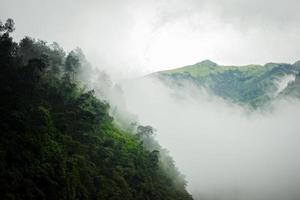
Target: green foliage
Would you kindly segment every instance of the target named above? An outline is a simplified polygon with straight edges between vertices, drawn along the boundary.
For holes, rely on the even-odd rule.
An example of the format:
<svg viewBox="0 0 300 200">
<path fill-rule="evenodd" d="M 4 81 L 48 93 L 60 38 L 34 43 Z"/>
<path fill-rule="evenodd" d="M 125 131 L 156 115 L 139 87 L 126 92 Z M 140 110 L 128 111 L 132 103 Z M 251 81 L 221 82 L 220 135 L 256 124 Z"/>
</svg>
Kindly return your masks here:
<svg viewBox="0 0 300 200">
<path fill-rule="evenodd" d="M 290 74 L 296 75 L 300 72 L 299 61 L 292 65 L 283 63 L 269 63 L 263 66 L 259 65 L 235 66 L 220 66 L 208 60 L 196 64 L 172 70 L 164 71 L 154 74 L 171 86 L 181 86 L 183 82 L 190 81 L 199 87 L 203 87 L 213 94 L 235 103 L 247 105 L 253 108 L 256 108 L 264 105 L 274 99 L 278 86 L 276 85 L 278 80 L 284 76 Z M 288 87 L 290 91 L 283 91 L 282 94 L 288 94 L 295 93 L 296 88 L 295 85 L 299 82 L 294 82 L 292 87 Z"/>
<path fill-rule="evenodd" d="M 64 199 L 68 200 L 77 199 L 106 199 L 119 200 L 129 199 L 177 200 L 192 199 L 185 189 L 185 182 L 176 169 L 171 158 L 157 149 L 150 150 L 143 145 L 143 140 L 132 133 L 123 132 L 114 125 L 113 119 L 108 113 L 109 105 L 96 98 L 93 91 L 85 91 L 76 80 L 76 73 L 79 67 L 79 57 L 72 51 L 66 58 L 64 51 L 56 44 L 48 46 L 45 42 L 36 40 L 26 37 L 18 44 L 13 41 L 9 34 L 13 28 L 13 23 L 9 21 L 8 25 L 1 25 L 0 44 L 0 93 L 1 97 L 0 108 L 0 199 Z M 153 128 L 140 126 L 139 133 L 153 142 L 149 133 L 153 133 Z"/>
</svg>

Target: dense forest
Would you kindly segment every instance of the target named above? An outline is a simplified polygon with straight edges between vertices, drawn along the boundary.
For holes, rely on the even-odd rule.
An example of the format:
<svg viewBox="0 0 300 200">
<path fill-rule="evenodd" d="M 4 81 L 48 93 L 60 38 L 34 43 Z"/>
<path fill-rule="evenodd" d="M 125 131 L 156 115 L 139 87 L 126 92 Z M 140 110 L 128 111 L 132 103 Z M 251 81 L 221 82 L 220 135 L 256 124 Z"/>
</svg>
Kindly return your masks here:
<svg viewBox="0 0 300 200">
<path fill-rule="evenodd" d="M 109 104 L 99 99 L 93 90 L 88 90 L 79 79 L 79 72 L 85 70 L 84 66 L 80 60 L 83 55 L 81 51 L 77 50 L 67 53 L 56 43 L 49 45 L 45 42 L 27 37 L 16 43 L 10 35 L 14 30 L 14 23 L 12 19 L 8 19 L 5 23 L 0 23 L 0 90 L 1 94 L 0 117 L 0 199 L 9 199 L 13 200 L 22 199 L 105 199 L 122 200 L 126 199 L 161 200 L 177 200 L 193 199 L 186 190 L 186 183 L 183 177 L 177 170 L 171 157 L 159 145 L 152 137 L 154 129 L 150 126 L 137 125 L 130 129 L 123 129 L 116 125 L 112 116 L 109 115 Z"/>
</svg>

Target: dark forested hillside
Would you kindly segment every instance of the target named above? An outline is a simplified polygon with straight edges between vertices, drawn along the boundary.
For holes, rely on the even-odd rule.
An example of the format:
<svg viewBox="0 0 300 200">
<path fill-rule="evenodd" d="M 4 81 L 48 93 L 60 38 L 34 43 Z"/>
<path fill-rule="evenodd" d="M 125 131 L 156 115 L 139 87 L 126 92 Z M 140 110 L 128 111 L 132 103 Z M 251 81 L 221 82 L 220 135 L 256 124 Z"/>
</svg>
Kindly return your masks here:
<svg viewBox="0 0 300 200">
<path fill-rule="evenodd" d="M 153 130 L 150 126 L 138 126 L 137 131 L 128 132 L 122 131 L 114 125 L 113 119 L 108 113 L 109 105 L 96 98 L 94 92 L 85 90 L 77 78 L 81 65 L 79 61 L 78 51 L 73 51 L 66 55 L 63 49 L 57 44 L 48 45 L 44 42 L 26 37 L 18 43 L 14 42 L 10 35 L 14 28 L 13 20 L 8 20 L 5 24 L 0 24 L 0 127 L 0 199 L 71 199 L 115 199 L 113 200 L 136 199 L 146 200 L 191 199 L 185 188 L 185 181 L 176 169 L 172 160 L 151 137 Z M 147 148 L 148 141 L 154 141 L 157 148 Z"/>
</svg>

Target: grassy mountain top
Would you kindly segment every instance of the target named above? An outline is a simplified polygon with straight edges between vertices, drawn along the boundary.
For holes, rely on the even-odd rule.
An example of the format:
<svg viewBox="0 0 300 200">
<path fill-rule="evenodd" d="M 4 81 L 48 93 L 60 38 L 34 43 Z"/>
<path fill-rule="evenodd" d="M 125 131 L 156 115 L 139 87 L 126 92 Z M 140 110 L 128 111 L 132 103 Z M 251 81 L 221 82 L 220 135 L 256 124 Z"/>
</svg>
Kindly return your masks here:
<svg viewBox="0 0 300 200">
<path fill-rule="evenodd" d="M 264 65 L 259 65 L 253 64 L 242 66 L 223 65 L 219 65 L 209 60 L 205 60 L 198 63 L 174 69 L 162 71 L 158 72 L 159 74 L 168 75 L 183 73 L 187 73 L 194 77 L 204 77 L 208 75 L 209 74 L 217 73 L 221 73 L 230 70 L 237 70 L 241 72 L 245 72 L 246 73 L 256 75 L 254 74 L 264 73 L 264 72 L 280 65 L 285 65 L 287 64 L 269 63 L 268 63 Z"/>
<path fill-rule="evenodd" d="M 294 89 L 285 90 L 288 88 L 299 88 L 292 84 L 296 84 L 299 82 L 292 79 L 299 79 L 300 65 L 300 61 L 293 64 L 283 63 L 268 63 L 264 65 L 229 66 L 219 65 L 209 60 L 204 60 L 204 61 L 191 65 L 170 70 L 162 71 L 152 74 L 152 76 L 158 77 L 170 86 L 179 86 L 186 81 L 190 81 L 201 88 L 205 88 L 213 94 L 235 103 L 242 104 L 247 104 L 255 108 L 264 104 L 283 94 L 288 95 L 295 93 Z"/>
</svg>

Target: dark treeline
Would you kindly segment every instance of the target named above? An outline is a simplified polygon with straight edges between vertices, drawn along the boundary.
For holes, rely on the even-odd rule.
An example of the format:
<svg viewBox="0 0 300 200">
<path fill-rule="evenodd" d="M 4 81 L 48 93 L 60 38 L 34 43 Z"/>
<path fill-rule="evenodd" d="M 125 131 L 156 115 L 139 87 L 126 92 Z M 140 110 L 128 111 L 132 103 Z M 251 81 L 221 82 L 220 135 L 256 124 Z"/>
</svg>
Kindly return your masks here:
<svg viewBox="0 0 300 200">
<path fill-rule="evenodd" d="M 138 126 L 135 132 L 123 131 L 114 124 L 113 119 L 108 113 L 109 108 L 108 104 L 96 98 L 93 91 L 87 91 L 77 79 L 77 75 L 80 68 L 80 51 L 73 51 L 68 54 L 57 44 L 48 45 L 44 42 L 26 37 L 18 43 L 14 42 L 10 34 L 14 29 L 14 21 L 9 19 L 4 24 L 0 23 L 0 126 L 0 199 L 106 199 L 122 200 L 127 199 L 179 200 L 192 199 L 185 189 L 185 181 L 175 167 L 172 160 L 160 147 L 151 137 L 153 130 L 150 126 Z M 146 145 L 155 142 L 157 149 L 152 149 Z"/>
</svg>

